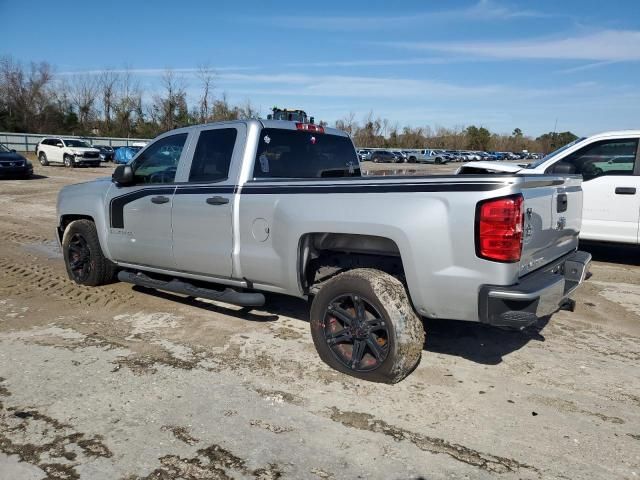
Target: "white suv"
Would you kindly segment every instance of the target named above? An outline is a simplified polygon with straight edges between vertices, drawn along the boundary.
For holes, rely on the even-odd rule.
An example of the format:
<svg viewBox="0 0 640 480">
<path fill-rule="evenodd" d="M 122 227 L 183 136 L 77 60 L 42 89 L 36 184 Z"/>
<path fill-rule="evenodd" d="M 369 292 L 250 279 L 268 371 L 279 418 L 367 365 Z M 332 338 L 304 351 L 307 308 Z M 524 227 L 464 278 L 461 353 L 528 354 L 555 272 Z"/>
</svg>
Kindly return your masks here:
<svg viewBox="0 0 640 480">
<path fill-rule="evenodd" d="M 492 172 L 531 175 L 540 174 L 550 174 L 583 175 L 583 218 L 580 238 L 584 240 L 636 244 L 640 244 L 640 130 L 603 132 L 587 138 L 579 138 L 544 157 L 527 165 L 504 162 L 476 162 L 464 165 L 457 172 L 477 174 Z"/>
<path fill-rule="evenodd" d="M 100 166 L 99 150 L 90 146 L 87 142 L 77 139 L 53 138 L 45 138 L 36 146 L 36 153 L 39 161 L 44 167 L 50 163 L 62 163 L 67 167 L 71 167 L 88 164 L 94 166 Z"/>
</svg>

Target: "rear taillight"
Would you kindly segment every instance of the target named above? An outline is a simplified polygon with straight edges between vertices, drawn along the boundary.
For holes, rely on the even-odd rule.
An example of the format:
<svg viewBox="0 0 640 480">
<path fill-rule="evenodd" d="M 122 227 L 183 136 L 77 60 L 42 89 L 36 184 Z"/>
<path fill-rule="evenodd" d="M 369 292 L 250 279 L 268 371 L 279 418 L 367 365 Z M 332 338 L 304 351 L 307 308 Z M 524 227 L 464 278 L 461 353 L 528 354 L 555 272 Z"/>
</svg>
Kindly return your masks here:
<svg viewBox="0 0 640 480">
<path fill-rule="evenodd" d="M 517 262 L 521 258 L 523 234 L 523 205 L 524 201 L 522 195 L 517 195 L 489 200 L 479 203 L 476 212 L 476 252 L 479 257 L 490 260 L 501 262 Z"/>
<path fill-rule="evenodd" d="M 307 123 L 296 123 L 296 126 L 297 130 L 300 130 L 318 133 L 324 134 L 324 127 L 318 125 Z"/>
</svg>

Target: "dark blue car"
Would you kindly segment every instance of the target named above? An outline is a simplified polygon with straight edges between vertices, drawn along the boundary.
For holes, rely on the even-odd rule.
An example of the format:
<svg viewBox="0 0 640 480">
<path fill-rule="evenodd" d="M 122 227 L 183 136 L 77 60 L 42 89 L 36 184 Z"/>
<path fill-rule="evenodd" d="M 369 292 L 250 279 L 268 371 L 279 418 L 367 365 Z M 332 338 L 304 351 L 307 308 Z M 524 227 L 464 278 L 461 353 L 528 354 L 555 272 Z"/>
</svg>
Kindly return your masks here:
<svg viewBox="0 0 640 480">
<path fill-rule="evenodd" d="M 5 177 L 11 177 L 28 178 L 32 176 L 33 172 L 33 166 L 26 158 L 1 144 L 0 145 L 0 178 Z"/>
</svg>

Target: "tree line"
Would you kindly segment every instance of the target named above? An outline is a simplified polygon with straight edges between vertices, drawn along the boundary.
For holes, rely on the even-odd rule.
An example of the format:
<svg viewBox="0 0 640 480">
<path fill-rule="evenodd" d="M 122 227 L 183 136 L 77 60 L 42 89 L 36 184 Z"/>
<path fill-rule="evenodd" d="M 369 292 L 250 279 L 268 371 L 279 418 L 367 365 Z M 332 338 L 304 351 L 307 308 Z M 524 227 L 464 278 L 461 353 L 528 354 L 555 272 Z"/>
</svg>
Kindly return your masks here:
<svg viewBox="0 0 640 480">
<path fill-rule="evenodd" d="M 261 112 L 248 101 L 242 105 L 231 105 L 225 94 L 215 95 L 215 69 L 206 65 L 198 68 L 194 76 L 199 88 L 199 97 L 189 105 L 186 91 L 187 85 L 185 77 L 168 68 L 160 78 L 161 91 L 147 97 L 140 83 L 129 69 L 106 69 L 96 74 L 56 75 L 53 67 L 47 62 L 22 63 L 9 56 L 0 57 L 0 131 L 17 132 L 152 138 L 165 131 L 192 124 L 259 117 Z M 492 133 L 483 126 L 436 127 L 402 127 L 370 112 L 359 122 L 353 112 L 335 122 L 334 126 L 349 133 L 358 147 L 434 148 L 482 150 L 548 152 L 577 138 L 572 132 L 551 132 L 535 138 L 524 135 L 521 129 L 515 128 L 511 134 Z"/>
<path fill-rule="evenodd" d="M 472 125 L 447 128 L 442 126 L 432 127 L 413 127 L 407 126 L 401 127 L 397 124 L 393 124 L 386 119 L 377 117 L 370 113 L 361 122 L 355 121 L 355 114 L 351 113 L 344 118 L 336 121 L 335 126 L 349 133 L 358 147 L 385 148 L 404 148 L 408 149 L 427 148 L 440 148 L 450 150 L 466 150 L 519 152 L 523 151 L 548 153 L 578 138 L 573 132 L 549 132 L 535 138 L 525 135 L 520 128 L 515 128 L 511 134 L 504 134 L 492 133 L 486 127 Z"/>
</svg>

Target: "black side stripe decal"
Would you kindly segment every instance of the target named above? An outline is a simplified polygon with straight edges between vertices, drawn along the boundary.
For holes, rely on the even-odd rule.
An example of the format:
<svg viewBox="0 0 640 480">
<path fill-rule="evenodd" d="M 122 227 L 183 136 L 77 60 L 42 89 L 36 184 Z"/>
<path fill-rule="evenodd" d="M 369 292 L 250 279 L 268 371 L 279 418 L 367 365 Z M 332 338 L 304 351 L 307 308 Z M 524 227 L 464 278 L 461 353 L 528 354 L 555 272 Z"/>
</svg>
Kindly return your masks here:
<svg viewBox="0 0 640 480">
<path fill-rule="evenodd" d="M 125 205 L 138 199 L 153 195 L 171 195 L 174 193 L 175 187 L 159 187 L 157 188 L 153 188 L 143 189 L 128 193 L 111 199 L 110 204 L 110 222 L 111 228 L 124 228 L 124 220 L 123 211 Z"/>
<path fill-rule="evenodd" d="M 453 192 L 490 191 L 505 187 L 508 184 L 501 182 L 493 182 L 479 183 L 461 182 L 459 183 L 409 183 L 387 184 L 378 183 L 362 184 L 292 185 L 259 185 L 248 183 L 244 185 L 240 191 L 241 194 L 316 194 L 357 193 L 424 192 Z M 110 202 L 110 222 L 111 228 L 124 228 L 124 217 L 123 213 L 125 205 L 129 203 L 147 196 L 161 195 L 218 194 L 235 194 L 238 190 L 238 186 L 179 186 L 175 186 L 146 188 L 115 197 Z"/>
<path fill-rule="evenodd" d="M 124 207 L 129 203 L 147 196 L 158 195 L 189 194 L 234 194 L 237 188 L 236 186 L 200 186 L 178 187 L 174 185 L 167 187 L 160 187 L 146 188 L 115 197 L 110 202 L 110 224 L 111 228 L 124 228 Z"/>
<path fill-rule="evenodd" d="M 217 193 L 228 194 L 234 194 L 237 188 L 234 184 L 230 186 L 206 186 L 200 187 L 196 186 L 184 187 L 178 187 L 176 193 L 177 195 L 196 194 L 213 194 Z"/>
<path fill-rule="evenodd" d="M 447 184 L 437 183 L 418 183 L 416 184 L 366 184 L 348 185 L 344 184 L 322 185 L 258 185 L 246 184 L 242 187 L 241 194 L 303 194 L 318 193 L 322 194 L 349 193 L 379 193 L 402 192 L 454 192 L 477 191 L 489 191 L 505 187 L 505 183 L 451 183 Z"/>
</svg>

